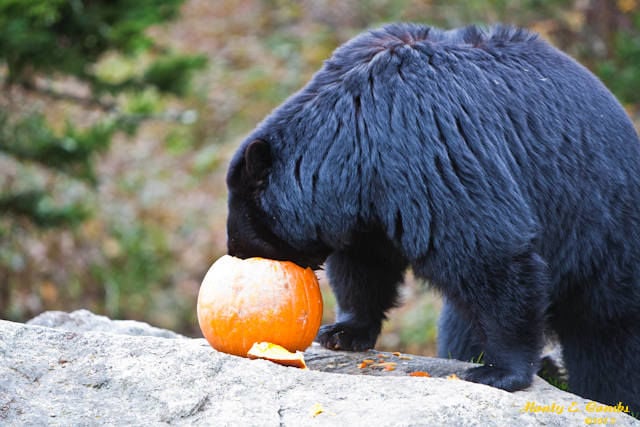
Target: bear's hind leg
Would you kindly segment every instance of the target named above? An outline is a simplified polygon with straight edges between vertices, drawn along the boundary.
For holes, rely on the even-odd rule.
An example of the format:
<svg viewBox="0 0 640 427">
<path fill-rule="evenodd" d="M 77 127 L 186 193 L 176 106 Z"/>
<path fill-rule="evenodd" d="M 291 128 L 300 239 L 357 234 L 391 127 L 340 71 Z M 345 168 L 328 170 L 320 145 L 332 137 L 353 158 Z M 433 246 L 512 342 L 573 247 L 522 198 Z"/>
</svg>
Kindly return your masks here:
<svg viewBox="0 0 640 427">
<path fill-rule="evenodd" d="M 452 302 L 447 300 L 445 296 L 439 320 L 437 344 L 438 352 L 438 357 L 478 363 L 482 360 L 483 354 L 483 348 L 482 343 L 484 340 L 480 330 L 456 308 Z"/>
<path fill-rule="evenodd" d="M 348 248 L 332 253 L 326 261 L 327 275 L 337 301 L 336 323 L 321 327 L 316 341 L 329 349 L 361 351 L 373 348 L 381 329 L 382 322 L 385 318 L 385 312 L 396 304 L 398 293 L 398 286 L 402 281 L 407 262 L 395 250 L 392 244 L 374 233 L 361 236 Z"/>
<path fill-rule="evenodd" d="M 640 322 L 640 315 L 629 313 L 618 321 L 604 321 L 600 316 L 585 308 L 589 305 L 574 302 L 574 310 L 567 308 L 564 314 L 573 314 L 564 318 L 564 322 L 558 325 L 558 333 L 562 346 L 564 362 L 569 374 L 569 391 L 587 398 L 606 404 L 614 406 L 621 402 L 623 408 L 628 407 L 635 417 L 640 417 L 640 333 L 638 329 Z M 606 297 L 600 296 L 600 302 Z"/>
<path fill-rule="evenodd" d="M 543 260 L 534 252 L 526 252 L 487 265 L 481 273 L 469 277 L 469 282 L 459 284 L 458 287 L 442 287 L 446 296 L 450 301 L 469 313 L 469 321 L 482 332 L 475 336 L 483 338 L 483 366 L 471 368 L 464 373 L 463 379 L 496 387 L 509 391 L 519 390 L 529 386 L 538 370 L 545 326 L 545 313 L 548 302 L 547 292 L 549 284 L 547 267 Z M 477 342 L 469 348 L 476 351 Z"/>
</svg>

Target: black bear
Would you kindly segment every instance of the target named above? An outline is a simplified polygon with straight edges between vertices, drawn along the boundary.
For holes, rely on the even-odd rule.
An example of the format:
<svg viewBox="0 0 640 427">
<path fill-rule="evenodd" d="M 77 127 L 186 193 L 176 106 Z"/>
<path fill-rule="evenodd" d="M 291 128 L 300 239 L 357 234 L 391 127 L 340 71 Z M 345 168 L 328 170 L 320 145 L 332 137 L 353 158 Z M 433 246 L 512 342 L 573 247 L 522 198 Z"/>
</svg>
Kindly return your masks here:
<svg viewBox="0 0 640 427">
<path fill-rule="evenodd" d="M 528 387 L 537 371 L 545 333 L 551 331 L 561 340 L 571 391 L 592 399 L 640 410 L 640 140 L 625 111 L 598 79 L 572 59 L 528 31 L 507 26 L 469 27 L 447 31 L 416 24 L 393 24 L 363 34 L 340 46 L 307 85 L 271 113 L 247 138 L 230 162 L 227 178 L 229 193 L 228 252 L 237 257 L 261 256 L 318 268 L 324 263 L 338 306 L 336 323 L 321 327 L 317 340 L 330 349 L 361 350 L 373 347 L 387 311 L 397 303 L 398 288 L 408 267 L 442 293 L 446 301 L 439 327 L 439 355 L 466 360 L 482 354 L 485 365 L 468 370 L 466 379 L 512 391 Z"/>
</svg>

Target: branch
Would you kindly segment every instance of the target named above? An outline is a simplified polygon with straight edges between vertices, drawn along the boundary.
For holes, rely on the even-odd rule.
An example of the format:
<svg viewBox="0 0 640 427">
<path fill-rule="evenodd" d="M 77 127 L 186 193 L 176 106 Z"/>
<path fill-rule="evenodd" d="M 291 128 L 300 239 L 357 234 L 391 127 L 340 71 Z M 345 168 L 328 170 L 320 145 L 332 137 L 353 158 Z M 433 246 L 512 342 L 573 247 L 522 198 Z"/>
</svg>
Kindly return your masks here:
<svg viewBox="0 0 640 427">
<path fill-rule="evenodd" d="M 198 111 L 190 109 L 184 110 L 178 110 L 170 109 L 156 113 L 148 113 L 118 114 L 118 120 L 125 123 L 137 125 L 142 122 L 152 120 L 156 121 L 175 122 L 186 125 L 192 124 L 196 122 L 198 118 Z"/>
<path fill-rule="evenodd" d="M 117 103 L 92 97 L 84 97 L 73 93 L 56 91 L 50 88 L 40 86 L 33 82 L 21 82 L 19 86 L 26 90 L 49 98 L 58 101 L 68 101 L 73 102 L 81 106 L 98 108 L 104 112 L 112 114 L 120 121 L 128 124 L 137 125 L 145 121 L 153 120 L 157 121 L 174 122 L 187 125 L 192 124 L 198 119 L 198 112 L 192 109 L 182 110 L 171 109 L 156 113 L 123 113 Z"/>
<path fill-rule="evenodd" d="M 90 97 L 85 97 L 75 94 L 67 92 L 60 92 L 47 87 L 43 87 L 31 81 L 24 81 L 19 84 L 23 89 L 31 92 L 48 97 L 49 98 L 58 101 L 70 101 L 82 106 L 98 108 L 106 112 L 118 112 L 118 103 L 105 101 L 101 99 Z"/>
</svg>

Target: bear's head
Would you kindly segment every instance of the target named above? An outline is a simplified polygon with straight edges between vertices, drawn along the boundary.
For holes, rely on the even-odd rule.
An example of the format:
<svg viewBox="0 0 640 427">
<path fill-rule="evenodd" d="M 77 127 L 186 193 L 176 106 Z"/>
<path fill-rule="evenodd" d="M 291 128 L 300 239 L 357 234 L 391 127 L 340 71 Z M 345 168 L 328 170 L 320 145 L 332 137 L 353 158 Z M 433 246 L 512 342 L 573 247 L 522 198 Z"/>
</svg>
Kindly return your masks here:
<svg viewBox="0 0 640 427">
<path fill-rule="evenodd" d="M 227 243 L 229 254 L 240 258 L 261 257 L 272 259 L 293 261 L 299 265 L 316 269 L 322 264 L 330 251 L 321 243 L 305 241 L 303 245 L 290 242 L 293 236 L 284 231 L 278 221 L 282 216 L 282 212 L 269 212 L 263 202 L 269 183 L 269 176 L 273 168 L 273 159 L 269 143 L 260 139 L 251 139 L 237 151 L 228 169 L 227 179 L 229 212 L 227 223 L 228 238 Z"/>
<path fill-rule="evenodd" d="M 227 184 L 229 192 L 228 247 L 229 254 L 243 258 L 255 256 L 292 261 L 304 266 L 319 266 L 332 251 L 339 251 L 350 246 L 358 234 L 373 229 L 382 229 L 391 238 L 401 238 L 402 220 L 397 212 L 417 205 L 409 198 L 408 163 L 417 163 L 419 157 L 404 150 L 405 141 L 419 138 L 409 124 L 420 120 L 412 115 L 403 116 L 405 111 L 415 112 L 407 98 L 416 101 L 399 74 L 400 63 L 415 61 L 413 48 L 405 46 L 410 42 L 425 38 L 428 32 L 421 27 L 391 27 L 384 31 L 366 33 L 341 46 L 304 87 L 272 112 L 247 138 L 235 154 L 228 171 Z M 405 217 L 423 220 L 422 211 Z"/>
</svg>

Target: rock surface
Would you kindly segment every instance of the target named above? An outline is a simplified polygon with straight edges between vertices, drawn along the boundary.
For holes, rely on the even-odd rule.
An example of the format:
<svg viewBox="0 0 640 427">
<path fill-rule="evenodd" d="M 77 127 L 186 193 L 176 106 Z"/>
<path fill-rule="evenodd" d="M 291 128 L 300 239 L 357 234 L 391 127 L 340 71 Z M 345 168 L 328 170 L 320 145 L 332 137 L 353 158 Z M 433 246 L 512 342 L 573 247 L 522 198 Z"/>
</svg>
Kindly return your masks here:
<svg viewBox="0 0 640 427">
<path fill-rule="evenodd" d="M 78 310 L 71 313 L 59 311 L 51 311 L 45 312 L 28 321 L 27 324 L 62 329 L 75 332 L 85 332 L 89 331 L 110 333 L 115 334 L 141 336 L 153 336 L 165 338 L 187 338 L 183 336 L 168 330 L 155 327 L 143 322 L 128 320 L 112 320 L 105 316 L 98 315 L 94 314 L 87 310 Z"/>
<path fill-rule="evenodd" d="M 493 426 L 583 425 L 589 421 L 621 425 L 640 425 L 639 421 L 619 412 L 602 412 L 609 408 L 561 391 L 536 378 L 534 385 L 525 391 L 510 393 L 498 389 L 454 379 L 439 378 L 464 370 L 469 364 L 423 357 L 377 352 L 355 353 L 331 352 L 314 345 L 305 354 L 310 370 L 283 367 L 264 360 L 250 360 L 216 352 L 202 339 L 191 339 L 138 322 L 109 320 L 86 311 L 70 313 L 49 312 L 24 325 L 0 320 L 0 426 L 42 425 L 120 425 L 153 426 L 159 425 L 274 426 L 373 425 L 377 426 L 440 425 Z M 411 377 L 408 372 L 428 371 L 433 378 Z M 357 367 L 365 358 L 374 361 L 365 368 Z"/>
</svg>

